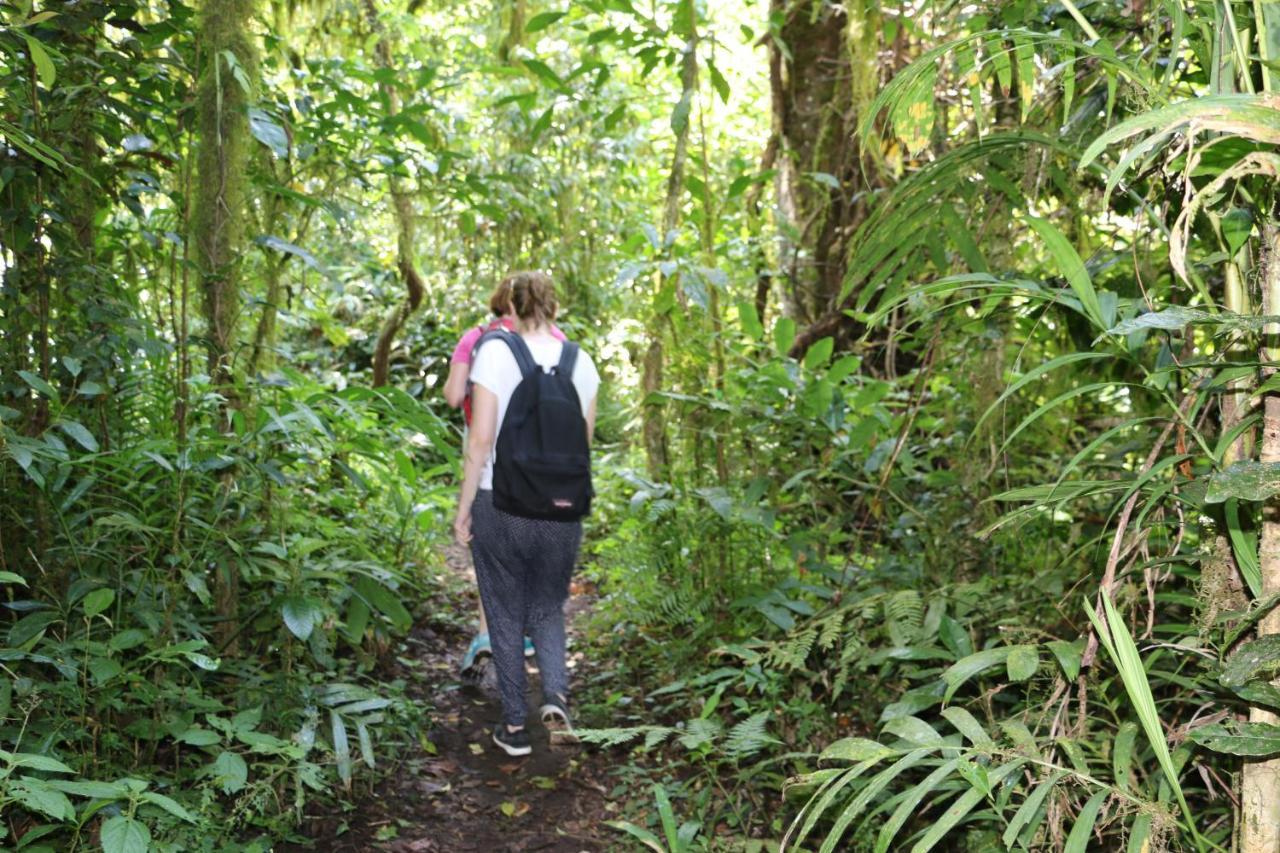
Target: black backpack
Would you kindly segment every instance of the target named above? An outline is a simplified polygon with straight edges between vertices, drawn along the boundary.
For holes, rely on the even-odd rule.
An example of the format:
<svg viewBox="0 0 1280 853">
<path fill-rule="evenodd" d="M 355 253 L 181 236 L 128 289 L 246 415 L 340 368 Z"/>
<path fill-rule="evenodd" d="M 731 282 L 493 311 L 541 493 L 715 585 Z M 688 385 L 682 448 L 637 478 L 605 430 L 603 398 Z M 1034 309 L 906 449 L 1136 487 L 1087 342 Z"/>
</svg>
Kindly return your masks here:
<svg viewBox="0 0 1280 853">
<path fill-rule="evenodd" d="M 476 349 L 492 338 L 503 340 L 513 354 L 522 376 L 511 397 L 496 441 L 493 483 L 494 507 L 511 514 L 537 520 L 575 521 L 589 513 L 593 495 L 587 427 L 577 389 L 571 379 L 580 347 L 566 340 L 558 364 L 547 372 L 537 364 L 522 337 L 503 329 L 485 333 Z"/>
</svg>

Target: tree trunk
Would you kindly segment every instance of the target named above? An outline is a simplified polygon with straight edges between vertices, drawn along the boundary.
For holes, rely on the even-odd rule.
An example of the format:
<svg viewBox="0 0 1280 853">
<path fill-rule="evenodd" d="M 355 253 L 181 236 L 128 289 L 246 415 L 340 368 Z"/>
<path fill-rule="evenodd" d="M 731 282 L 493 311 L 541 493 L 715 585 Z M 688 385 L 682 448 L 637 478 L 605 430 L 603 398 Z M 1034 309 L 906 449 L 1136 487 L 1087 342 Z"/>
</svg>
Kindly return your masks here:
<svg viewBox="0 0 1280 853">
<path fill-rule="evenodd" d="M 414 255 L 415 223 L 412 200 L 398 175 L 391 173 L 389 177 L 389 189 L 398 230 L 398 268 L 406 289 L 406 299 L 389 312 L 382 325 L 374 352 L 372 385 L 377 388 L 388 383 L 391 348 L 412 313 L 420 306 L 425 292 L 425 286 L 416 268 Z M 364 9 L 367 26 L 378 36 L 375 53 L 379 69 L 395 72 L 392 56 L 390 38 L 378 17 L 374 0 L 364 0 Z M 387 99 L 389 115 L 393 117 L 400 112 L 400 98 L 394 82 L 389 80 L 381 85 Z"/>
<path fill-rule="evenodd" d="M 236 401 L 233 365 L 240 300 L 239 278 L 243 233 L 247 157 L 250 143 L 246 113 L 253 93 L 249 89 L 256 77 L 257 56 L 246 28 L 254 13 L 254 0 L 207 0 L 201 16 L 198 45 L 205 64 L 198 83 L 197 104 L 199 138 L 192 237 L 203 299 L 209 374 L 216 388 L 230 401 Z"/>
<path fill-rule="evenodd" d="M 654 395 L 664 389 L 664 336 L 667 317 L 674 304 L 675 279 L 659 273 L 646 325 L 647 347 L 643 363 L 642 386 L 642 423 L 648 475 L 655 481 L 665 481 L 669 471 L 665 422 L 666 408 Z M 665 241 L 669 233 L 678 226 L 688 148 L 689 117 L 697 81 L 697 37 L 695 32 L 687 42 L 681 66 L 682 97 L 673 114 L 673 129 L 676 135 L 671 167 L 668 178 L 660 238 Z"/>
<path fill-rule="evenodd" d="M 258 61 L 247 28 L 254 12 L 254 0 L 207 0 L 199 20 L 198 45 L 204 64 L 198 83 L 197 102 L 198 143 L 191 237 L 203 300 L 209 373 L 215 388 L 223 395 L 221 428 L 230 429 L 229 410 L 239 402 L 233 367 L 240 302 L 239 277 L 244 228 L 246 168 L 250 143 L 247 116 Z M 214 576 L 214 594 L 218 616 L 218 638 L 224 652 L 235 655 L 239 625 L 238 568 L 234 561 L 222 561 Z M 223 475 L 223 489 L 229 494 L 234 485 L 231 472 Z"/>
<path fill-rule="evenodd" d="M 863 170 L 854 131 L 861 112 L 873 98 L 879 77 L 877 54 L 880 28 L 877 15 L 860 2 L 842 4 L 811 4 L 772 0 L 771 13 L 783 20 L 779 34 L 782 44 L 770 41 L 770 71 L 774 132 L 780 144 L 775 185 L 780 214 L 785 221 L 782 266 L 788 290 L 785 308 L 801 324 L 811 324 L 835 311 L 845 276 L 850 236 L 865 215 L 865 206 L 858 199 L 876 177 Z"/>
<path fill-rule="evenodd" d="M 507 21 L 506 32 L 497 52 L 501 62 L 508 63 L 512 61 L 512 54 L 523 44 L 528 14 L 528 5 L 527 0 L 508 0 L 505 4 L 507 12 Z"/>
<path fill-rule="evenodd" d="M 1272 853 L 1280 849 L 1280 758 L 1259 760 L 1245 759 L 1241 795 L 1241 850 L 1246 853 Z M 1259 557 L 1263 598 L 1280 592 L 1280 498 L 1273 497 L 1263 505 Z M 1263 314 L 1271 314 L 1280 308 L 1280 232 L 1272 224 L 1263 228 L 1264 255 L 1262 262 Z M 1265 465 L 1280 464 L 1280 394 L 1273 390 L 1266 393 L 1263 402 L 1263 424 L 1260 460 Z M 1264 331 L 1263 362 L 1280 362 L 1280 324 L 1269 324 Z M 1280 634 L 1280 610 L 1272 609 L 1258 624 L 1258 636 Z M 1255 707 L 1250 710 L 1249 721 L 1280 725 L 1280 716 L 1267 709 Z M 1276 372 L 1274 367 L 1263 368 L 1263 381 Z"/>
</svg>

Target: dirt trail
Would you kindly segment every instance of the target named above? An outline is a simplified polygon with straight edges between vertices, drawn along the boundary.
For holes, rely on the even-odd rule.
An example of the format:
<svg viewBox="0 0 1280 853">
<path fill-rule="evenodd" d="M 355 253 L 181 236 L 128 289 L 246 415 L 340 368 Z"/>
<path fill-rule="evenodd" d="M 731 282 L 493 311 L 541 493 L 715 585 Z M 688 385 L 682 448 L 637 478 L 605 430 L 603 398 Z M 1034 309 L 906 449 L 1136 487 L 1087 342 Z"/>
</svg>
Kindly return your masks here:
<svg viewBox="0 0 1280 853">
<path fill-rule="evenodd" d="M 619 835 L 604 827 L 608 786 L 606 758 L 577 746 L 550 746 L 545 730 L 538 721 L 534 697 L 540 696 L 537 674 L 530 672 L 532 756 L 510 759 L 491 743 L 491 730 L 500 713 L 491 673 L 480 685 L 463 683 L 457 669 L 470 636 L 456 627 L 457 619 L 427 619 L 417 624 L 410 638 L 411 653 L 392 664 L 394 676 L 406 679 L 409 694 L 422 699 L 430 714 L 429 745 L 415 746 L 415 756 L 396 756 L 400 770 L 378 786 L 372 797 L 360 802 L 347 830 L 339 835 L 337 816 L 318 819 L 304 828 L 319 850 L 403 853 L 485 851 L 575 853 L 603 851 L 618 844 Z M 471 580 L 466 600 L 439 601 L 440 606 L 475 608 L 474 582 L 467 556 L 458 546 L 449 546 L 448 567 Z M 570 656 L 576 682 L 581 684 L 581 640 L 573 627 L 574 617 L 590 605 L 589 596 L 577 595 L 570 598 Z"/>
</svg>

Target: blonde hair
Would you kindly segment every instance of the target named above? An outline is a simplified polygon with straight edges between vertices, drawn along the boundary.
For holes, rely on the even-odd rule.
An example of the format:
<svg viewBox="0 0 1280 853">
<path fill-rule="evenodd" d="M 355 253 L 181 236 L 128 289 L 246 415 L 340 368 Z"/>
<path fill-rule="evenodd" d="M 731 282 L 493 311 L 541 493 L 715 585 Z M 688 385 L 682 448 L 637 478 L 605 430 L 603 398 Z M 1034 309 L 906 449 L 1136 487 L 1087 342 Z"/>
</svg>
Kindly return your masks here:
<svg viewBox="0 0 1280 853">
<path fill-rule="evenodd" d="M 558 306 L 555 296 L 554 285 L 550 276 L 540 271 L 521 271 L 510 274 L 499 286 L 500 291 L 505 285 L 509 288 L 510 304 L 517 317 L 525 323 L 537 326 L 552 322 L 555 318 Z"/>
</svg>

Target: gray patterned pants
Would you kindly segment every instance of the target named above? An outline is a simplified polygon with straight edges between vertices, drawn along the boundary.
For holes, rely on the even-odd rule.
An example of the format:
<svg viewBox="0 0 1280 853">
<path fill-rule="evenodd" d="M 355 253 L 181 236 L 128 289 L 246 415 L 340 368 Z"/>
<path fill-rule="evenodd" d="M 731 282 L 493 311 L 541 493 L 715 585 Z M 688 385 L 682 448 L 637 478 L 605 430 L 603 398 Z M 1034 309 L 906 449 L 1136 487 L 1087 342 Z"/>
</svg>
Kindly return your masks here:
<svg viewBox="0 0 1280 853">
<path fill-rule="evenodd" d="M 523 654 L 523 636 L 528 635 L 534 643 L 544 696 L 559 695 L 568 696 L 564 607 L 582 536 L 582 523 L 528 519 L 503 512 L 494 508 L 492 491 L 478 491 L 472 510 L 472 554 L 483 607 L 486 615 L 505 723 L 512 726 L 524 726 L 527 716 L 525 664 Z"/>
</svg>

